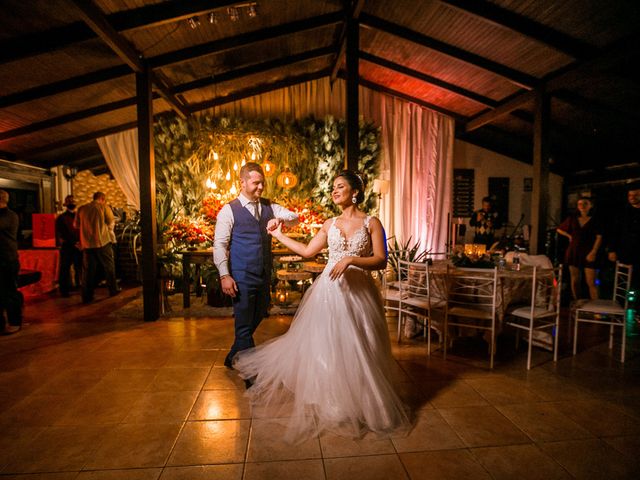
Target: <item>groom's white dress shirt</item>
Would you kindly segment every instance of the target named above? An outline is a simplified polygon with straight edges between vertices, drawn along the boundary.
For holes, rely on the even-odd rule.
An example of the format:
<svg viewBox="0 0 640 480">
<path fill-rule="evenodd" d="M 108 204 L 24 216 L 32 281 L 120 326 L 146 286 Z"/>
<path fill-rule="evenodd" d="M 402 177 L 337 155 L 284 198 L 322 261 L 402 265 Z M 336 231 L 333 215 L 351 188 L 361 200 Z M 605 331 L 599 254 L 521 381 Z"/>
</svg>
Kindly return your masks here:
<svg viewBox="0 0 640 480">
<path fill-rule="evenodd" d="M 219 272 L 220 276 L 229 275 L 229 266 L 228 262 L 229 250 L 232 229 L 234 224 L 234 218 L 233 213 L 229 204 L 225 204 L 219 212 L 216 221 L 214 240 L 214 253 L 213 251 L 214 262 Z M 297 225 L 299 220 L 297 214 L 273 202 L 270 205 L 273 211 L 274 217 L 283 220 L 285 226 L 290 227 Z M 247 208 L 252 216 L 259 216 L 261 213 L 261 206 L 260 202 L 254 203 L 241 194 L 237 197 L 244 208 Z M 257 214 L 254 210 L 256 206 L 259 208 Z"/>
</svg>

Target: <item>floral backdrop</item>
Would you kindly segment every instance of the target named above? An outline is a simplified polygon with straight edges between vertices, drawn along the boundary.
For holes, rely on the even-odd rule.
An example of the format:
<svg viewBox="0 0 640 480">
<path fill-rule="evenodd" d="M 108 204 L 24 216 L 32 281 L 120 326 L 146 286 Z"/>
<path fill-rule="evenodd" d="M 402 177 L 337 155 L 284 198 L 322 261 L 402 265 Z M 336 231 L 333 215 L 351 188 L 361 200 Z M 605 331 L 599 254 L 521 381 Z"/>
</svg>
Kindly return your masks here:
<svg viewBox="0 0 640 480">
<path fill-rule="evenodd" d="M 344 166 L 345 122 L 329 116 L 321 120 L 310 117 L 300 121 L 285 123 L 275 119 L 261 121 L 202 115 L 183 120 L 179 118 L 161 119 L 155 124 L 155 147 L 158 230 L 161 242 L 166 250 L 173 251 L 191 247 L 206 248 L 212 244 L 216 218 L 223 205 L 237 196 L 240 189 L 239 170 L 248 160 L 262 164 L 266 174 L 265 195 L 300 215 L 300 224 L 292 231 L 307 236 L 313 235 L 326 219 L 337 213 L 330 196 L 333 178 Z M 360 155 L 358 169 L 368 184 L 363 209 L 373 211 L 376 207 L 377 198 L 371 191 L 373 180 L 378 175 L 379 161 L 379 129 L 372 124 L 360 121 Z"/>
</svg>

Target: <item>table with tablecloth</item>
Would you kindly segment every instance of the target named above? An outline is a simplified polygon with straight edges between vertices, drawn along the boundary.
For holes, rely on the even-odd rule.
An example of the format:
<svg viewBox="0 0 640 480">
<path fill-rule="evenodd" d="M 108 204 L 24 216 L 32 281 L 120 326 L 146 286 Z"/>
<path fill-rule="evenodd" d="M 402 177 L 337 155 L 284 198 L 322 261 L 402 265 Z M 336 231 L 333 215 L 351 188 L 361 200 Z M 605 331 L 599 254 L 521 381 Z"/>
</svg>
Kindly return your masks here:
<svg viewBox="0 0 640 480">
<path fill-rule="evenodd" d="M 37 296 L 53 291 L 57 288 L 59 269 L 59 249 L 27 249 L 25 250 L 18 250 L 20 266 L 21 270 L 28 270 L 40 272 L 41 276 L 40 281 L 19 288 L 25 298 Z"/>
</svg>

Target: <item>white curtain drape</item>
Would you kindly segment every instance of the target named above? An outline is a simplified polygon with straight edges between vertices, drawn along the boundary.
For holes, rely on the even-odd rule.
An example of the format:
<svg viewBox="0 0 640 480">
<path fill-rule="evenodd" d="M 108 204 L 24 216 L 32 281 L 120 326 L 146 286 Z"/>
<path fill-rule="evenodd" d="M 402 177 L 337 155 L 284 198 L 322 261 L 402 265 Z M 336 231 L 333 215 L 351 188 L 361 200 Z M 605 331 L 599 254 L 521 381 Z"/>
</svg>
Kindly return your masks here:
<svg viewBox="0 0 640 480">
<path fill-rule="evenodd" d="M 401 244 L 411 240 L 423 249 L 438 252 L 444 252 L 447 233 L 447 219 L 451 203 L 453 160 L 454 121 L 450 118 L 414 104 L 361 87 L 360 92 L 360 113 L 362 117 L 381 126 L 381 140 L 383 155 L 381 162 L 381 177 L 390 180 L 390 193 L 383 196 L 379 215 L 389 237 L 394 236 Z M 245 118 L 260 118 L 277 117 L 286 121 L 303 118 L 310 115 L 320 118 L 330 114 L 339 117 L 345 117 L 345 82 L 339 79 L 332 85 L 327 77 L 233 102 L 211 109 L 213 116 L 223 114 Z M 112 173 L 128 197 L 135 194 L 135 206 L 139 205 L 139 191 L 137 167 L 137 137 L 136 130 L 101 138 L 98 142 L 105 153 L 105 144 L 111 146 L 105 156 Z"/>
<path fill-rule="evenodd" d="M 98 144 L 103 154 L 107 164 L 114 178 L 123 192 L 129 204 L 133 205 L 136 209 L 140 209 L 140 195 L 138 161 L 138 144 L 137 129 L 133 129 L 111 135 L 97 139 Z"/>
</svg>

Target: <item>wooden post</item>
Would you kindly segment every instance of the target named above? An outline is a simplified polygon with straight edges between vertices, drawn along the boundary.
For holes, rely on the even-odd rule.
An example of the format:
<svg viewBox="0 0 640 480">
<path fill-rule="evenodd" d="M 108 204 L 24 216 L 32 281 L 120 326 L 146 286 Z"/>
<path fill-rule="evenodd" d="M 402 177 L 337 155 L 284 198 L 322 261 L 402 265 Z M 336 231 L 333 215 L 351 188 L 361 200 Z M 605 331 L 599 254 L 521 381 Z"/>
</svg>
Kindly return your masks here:
<svg viewBox="0 0 640 480">
<path fill-rule="evenodd" d="M 149 69 L 145 67 L 142 72 L 136 73 L 138 140 L 141 221 L 142 239 L 142 256 L 143 308 L 145 321 L 154 321 L 158 319 L 160 307 L 160 293 L 158 279 L 157 256 L 157 235 L 156 212 L 154 144 L 153 137 L 153 106 L 151 76 Z"/>
<path fill-rule="evenodd" d="M 346 102 L 346 131 L 345 168 L 355 171 L 358 171 L 359 147 L 359 94 L 358 90 L 359 84 L 359 22 L 349 14 L 346 21 L 346 65 L 347 69 Z"/>
<path fill-rule="evenodd" d="M 532 226 L 530 240 L 530 254 L 543 254 L 546 237 L 549 195 L 549 148 L 550 96 L 541 88 L 536 91 L 535 101 L 533 147 L 533 186 L 531 211 Z"/>
</svg>

